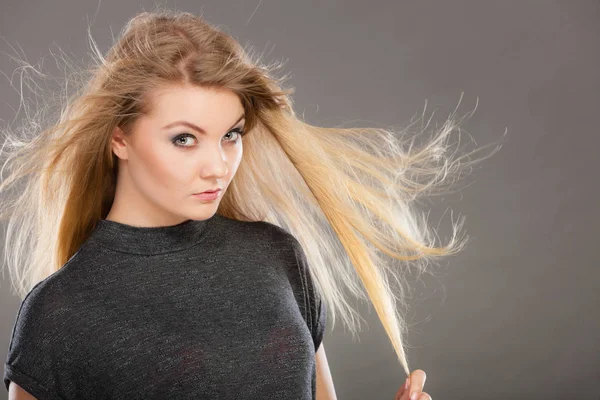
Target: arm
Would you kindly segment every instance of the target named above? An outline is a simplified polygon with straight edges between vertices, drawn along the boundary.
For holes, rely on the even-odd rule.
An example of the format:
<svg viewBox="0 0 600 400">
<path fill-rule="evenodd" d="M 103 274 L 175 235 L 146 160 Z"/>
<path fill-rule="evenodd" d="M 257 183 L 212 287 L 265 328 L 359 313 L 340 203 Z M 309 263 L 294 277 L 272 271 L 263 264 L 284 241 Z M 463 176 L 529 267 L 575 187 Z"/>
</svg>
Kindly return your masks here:
<svg viewBox="0 0 600 400">
<path fill-rule="evenodd" d="M 30 394 L 19 386 L 14 382 L 10 381 L 9 389 L 8 400 L 38 400 Z"/>
<path fill-rule="evenodd" d="M 334 385 L 328 363 L 325 351 L 324 343 L 321 343 L 315 356 L 316 362 L 316 400 L 337 400 Z"/>
</svg>

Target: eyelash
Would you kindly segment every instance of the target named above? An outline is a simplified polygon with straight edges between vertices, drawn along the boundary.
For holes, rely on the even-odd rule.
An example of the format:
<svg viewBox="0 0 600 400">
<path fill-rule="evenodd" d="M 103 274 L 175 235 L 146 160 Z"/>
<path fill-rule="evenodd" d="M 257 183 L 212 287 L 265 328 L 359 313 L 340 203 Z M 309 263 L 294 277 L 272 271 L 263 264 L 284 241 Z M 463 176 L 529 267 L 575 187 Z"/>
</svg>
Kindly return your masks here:
<svg viewBox="0 0 600 400">
<path fill-rule="evenodd" d="M 184 133 L 179 135 L 174 138 L 173 138 L 172 142 L 175 146 L 184 148 L 191 147 L 191 146 L 182 145 L 177 143 L 177 141 L 183 138 L 185 138 L 190 137 L 195 139 L 194 135 L 188 133 Z M 244 136 L 245 132 L 242 128 L 236 128 L 232 130 L 228 133 L 234 132 L 238 133 L 238 138 L 235 140 L 230 140 L 228 141 L 234 144 L 239 143 L 240 139 L 240 138 Z"/>
</svg>

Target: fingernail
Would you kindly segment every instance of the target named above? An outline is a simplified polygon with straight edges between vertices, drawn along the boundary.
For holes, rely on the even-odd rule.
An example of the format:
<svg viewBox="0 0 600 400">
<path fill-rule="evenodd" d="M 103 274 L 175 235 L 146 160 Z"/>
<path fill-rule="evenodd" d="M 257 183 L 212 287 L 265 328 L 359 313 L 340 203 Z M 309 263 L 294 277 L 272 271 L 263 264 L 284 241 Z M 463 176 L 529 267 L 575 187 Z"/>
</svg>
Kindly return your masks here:
<svg viewBox="0 0 600 400">
<path fill-rule="evenodd" d="M 417 392 L 413 392 L 410 396 L 410 400 L 416 400 L 418 395 L 418 393 Z"/>
<path fill-rule="evenodd" d="M 405 385 L 404 384 L 404 388 L 406 391 L 409 387 L 410 382 L 410 378 L 406 378 Z"/>
</svg>

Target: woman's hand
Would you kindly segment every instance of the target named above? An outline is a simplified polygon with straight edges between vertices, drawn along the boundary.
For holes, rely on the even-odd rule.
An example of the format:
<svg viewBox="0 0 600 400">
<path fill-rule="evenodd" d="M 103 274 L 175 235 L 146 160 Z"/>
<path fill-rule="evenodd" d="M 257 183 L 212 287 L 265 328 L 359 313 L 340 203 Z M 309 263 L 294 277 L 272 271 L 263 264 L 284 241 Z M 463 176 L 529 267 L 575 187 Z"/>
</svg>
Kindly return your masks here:
<svg viewBox="0 0 600 400">
<path fill-rule="evenodd" d="M 418 369 L 413 371 L 407 379 L 405 383 L 398 391 L 395 396 L 394 400 L 432 400 L 431 396 L 425 392 L 422 392 L 425 383 L 426 377 L 425 371 Z"/>
</svg>

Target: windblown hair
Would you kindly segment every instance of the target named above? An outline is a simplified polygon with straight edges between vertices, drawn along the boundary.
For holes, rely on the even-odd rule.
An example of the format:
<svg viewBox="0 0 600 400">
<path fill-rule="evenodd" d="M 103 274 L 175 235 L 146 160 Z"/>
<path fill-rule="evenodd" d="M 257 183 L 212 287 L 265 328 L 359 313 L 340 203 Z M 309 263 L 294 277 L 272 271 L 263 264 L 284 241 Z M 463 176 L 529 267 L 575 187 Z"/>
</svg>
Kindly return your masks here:
<svg viewBox="0 0 600 400">
<path fill-rule="evenodd" d="M 421 275 L 433 260 L 455 253 L 464 247 L 467 237 L 460 233 L 464 218 L 452 223 L 453 233 L 448 244 L 437 246 L 425 217 L 415 207 L 418 196 L 448 192 L 445 183 L 478 161 L 448 153 L 450 136 L 463 121 L 453 113 L 428 141 L 416 146 L 411 131 L 413 124 L 400 131 L 377 128 L 317 127 L 302 121 L 292 109 L 291 89 L 283 89 L 284 78 L 275 78 L 276 64 L 267 65 L 223 31 L 193 14 L 160 9 L 135 15 L 122 30 L 118 40 L 104 56 L 91 39 L 95 56 L 93 67 L 69 77 L 82 79 L 73 93 L 63 92 L 64 106 L 48 127 L 41 127 L 41 114 L 28 114 L 17 136 L 7 127 L 2 152 L 9 175 L 2 177 L 0 215 L 6 222 L 5 259 L 15 291 L 23 298 L 36 284 L 61 268 L 77 251 L 100 219 L 106 218 L 114 199 L 118 162 L 111 149 L 111 134 L 117 125 L 127 133 L 138 117 L 149 111 L 148 92 L 164 84 L 177 83 L 229 89 L 239 96 L 246 114 L 243 159 L 216 213 L 242 221 L 266 221 L 282 227 L 298 239 L 306 255 L 310 272 L 326 304 L 333 327 L 338 313 L 354 335 L 357 331 L 356 310 L 350 305 L 348 293 L 362 300 L 370 300 L 407 375 L 410 373 L 403 340 L 408 325 L 403 317 L 407 309 L 405 272 L 414 267 Z M 29 64 L 21 72 L 36 71 Z M 8 190 L 13 188 L 17 196 L 9 197 Z"/>
</svg>

